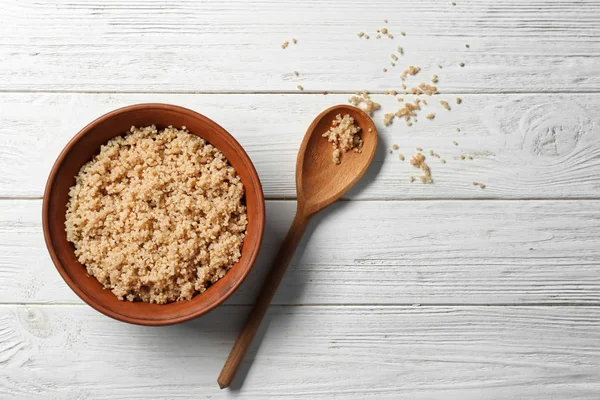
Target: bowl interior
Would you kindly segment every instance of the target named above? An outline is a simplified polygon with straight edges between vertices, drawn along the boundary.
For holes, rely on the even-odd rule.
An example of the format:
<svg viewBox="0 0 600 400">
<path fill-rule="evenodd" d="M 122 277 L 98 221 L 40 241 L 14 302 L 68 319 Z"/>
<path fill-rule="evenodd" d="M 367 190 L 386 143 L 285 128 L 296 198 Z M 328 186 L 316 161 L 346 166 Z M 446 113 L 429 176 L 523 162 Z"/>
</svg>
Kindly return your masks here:
<svg viewBox="0 0 600 400">
<path fill-rule="evenodd" d="M 88 304 L 104 314 L 122 321 L 146 325 L 165 325 L 184 321 L 208 312 L 232 294 L 249 272 L 258 254 L 264 227 L 264 200 L 259 178 L 249 158 L 237 141 L 215 122 L 195 112 L 176 106 L 161 104 L 141 104 L 120 109 L 105 115 L 91 123 L 75 136 L 63 151 L 56 162 L 50 175 L 44 196 L 43 219 L 45 239 L 52 258 L 58 270 L 69 286 Z M 159 129 L 171 125 L 177 127 L 186 126 L 190 132 L 203 138 L 221 151 L 235 169 L 244 185 L 248 219 L 247 229 L 240 259 L 221 280 L 190 300 L 161 305 L 138 302 L 120 301 L 111 291 L 105 290 L 95 278 L 88 275 L 83 265 L 79 263 L 74 253 L 74 246 L 66 240 L 65 217 L 69 188 L 74 185 L 76 176 L 81 167 L 100 151 L 100 147 L 113 137 L 124 134 L 132 126 L 156 125 Z"/>
</svg>

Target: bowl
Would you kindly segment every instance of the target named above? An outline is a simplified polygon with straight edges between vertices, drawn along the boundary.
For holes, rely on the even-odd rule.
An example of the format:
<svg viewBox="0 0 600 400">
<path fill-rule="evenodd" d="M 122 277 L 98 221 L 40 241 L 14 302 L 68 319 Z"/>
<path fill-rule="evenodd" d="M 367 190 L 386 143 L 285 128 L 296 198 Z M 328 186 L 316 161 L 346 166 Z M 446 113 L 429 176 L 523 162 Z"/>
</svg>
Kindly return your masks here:
<svg viewBox="0 0 600 400">
<path fill-rule="evenodd" d="M 118 109 L 100 117 L 83 128 L 67 145 L 60 154 L 51 171 L 45 188 L 42 211 L 44 238 L 53 263 L 64 280 L 81 299 L 96 310 L 112 318 L 129 323 L 154 326 L 175 324 L 195 318 L 208 312 L 223 302 L 238 288 L 250 271 L 257 257 L 263 236 L 265 212 L 264 198 L 259 177 L 250 159 L 239 143 L 223 128 L 205 116 L 185 108 L 166 104 L 139 104 Z M 88 275 L 86 269 L 76 258 L 73 244 L 67 241 L 65 226 L 66 205 L 69 199 L 69 190 L 75 183 L 75 177 L 82 166 L 100 152 L 100 147 L 113 137 L 122 135 L 133 126 L 144 126 L 155 125 L 160 129 L 170 125 L 177 127 L 186 126 L 190 132 L 201 137 L 221 151 L 239 175 L 245 189 L 248 223 L 240 259 L 223 277 L 204 292 L 196 295 L 192 299 L 164 304 L 154 304 L 119 300 L 110 290 L 104 289 L 97 279 Z"/>
</svg>

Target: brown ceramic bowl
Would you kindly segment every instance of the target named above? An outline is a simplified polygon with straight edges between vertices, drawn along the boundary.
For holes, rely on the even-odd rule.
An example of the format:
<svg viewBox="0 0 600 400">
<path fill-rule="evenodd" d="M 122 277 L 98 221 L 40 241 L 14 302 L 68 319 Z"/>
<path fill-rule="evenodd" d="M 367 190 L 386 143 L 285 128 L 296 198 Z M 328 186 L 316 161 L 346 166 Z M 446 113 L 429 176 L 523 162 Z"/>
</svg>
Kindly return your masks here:
<svg viewBox="0 0 600 400">
<path fill-rule="evenodd" d="M 238 142 L 220 126 L 206 117 L 185 108 L 164 104 L 141 104 L 121 108 L 100 117 L 82 129 L 68 144 L 59 156 L 52 169 L 46 186 L 43 201 L 43 227 L 46 244 L 54 264 L 65 281 L 80 298 L 96 310 L 119 321 L 144 325 L 169 325 L 192 319 L 210 311 L 230 296 L 238 287 L 249 273 L 257 257 L 263 234 L 265 213 L 263 192 L 257 173 L 250 159 Z M 110 290 L 105 290 L 95 278 L 88 275 L 84 266 L 79 263 L 74 253 L 74 246 L 66 240 L 65 215 L 69 189 L 75 182 L 75 176 L 83 165 L 99 153 L 101 145 L 113 137 L 121 135 L 132 126 L 147 126 L 153 124 L 160 128 L 170 125 L 178 127 L 185 126 L 193 133 L 203 138 L 221 151 L 240 176 L 245 189 L 245 199 L 247 207 L 248 223 L 240 261 L 233 266 L 223 278 L 189 301 L 182 301 L 161 305 L 138 302 L 120 301 Z"/>
</svg>

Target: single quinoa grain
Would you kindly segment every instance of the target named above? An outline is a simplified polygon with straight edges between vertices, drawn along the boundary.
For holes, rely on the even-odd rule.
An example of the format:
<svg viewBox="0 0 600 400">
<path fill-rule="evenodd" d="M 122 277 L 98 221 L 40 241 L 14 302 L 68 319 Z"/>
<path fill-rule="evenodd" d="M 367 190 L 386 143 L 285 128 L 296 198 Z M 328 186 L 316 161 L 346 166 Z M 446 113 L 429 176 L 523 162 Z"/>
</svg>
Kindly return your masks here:
<svg viewBox="0 0 600 400">
<path fill-rule="evenodd" d="M 362 31 L 357 34 L 357 35 L 359 38 L 364 36 L 364 31 L 363 33 Z"/>
<path fill-rule="evenodd" d="M 141 128 L 132 127 L 129 133 L 112 139 L 102 146 L 99 154 L 81 168 L 75 179 L 75 185 L 70 188 L 65 221 L 67 240 L 74 244 L 75 254 L 90 275 L 95 277 L 105 288 L 112 291 L 120 300 L 139 301 L 162 304 L 175 301 L 188 300 L 219 280 L 240 258 L 247 221 L 243 183 L 223 154 L 199 137 L 187 131 L 169 127 L 159 131 L 154 125 Z"/>
<path fill-rule="evenodd" d="M 451 108 L 448 102 L 442 100 L 441 102 L 440 100 L 440 104 L 447 110 L 451 110 Z"/>
<path fill-rule="evenodd" d="M 393 144 L 392 149 L 394 150 L 398 150 L 399 148 L 400 147 L 396 144 Z"/>
<path fill-rule="evenodd" d="M 297 71 L 295 71 L 293 72 L 295 76 L 299 76 L 299 72 Z"/>
<path fill-rule="evenodd" d="M 462 103 L 462 99 L 459 97 L 456 98 L 456 103 L 459 104 L 461 104 Z"/>
<path fill-rule="evenodd" d="M 403 154 L 399 154 L 398 156 L 401 161 L 404 161 L 405 159 L 404 155 Z"/>
<path fill-rule="evenodd" d="M 426 118 L 431 120 L 435 118 L 435 114 L 431 113 L 432 114 L 428 114 L 426 117 Z"/>
<path fill-rule="evenodd" d="M 388 113 L 384 114 L 384 125 L 387 126 L 391 124 L 392 123 L 395 116 L 394 113 Z"/>
<path fill-rule="evenodd" d="M 460 67 L 464 67 L 465 65 L 465 63 L 464 62 L 460 62 L 459 65 Z"/>
<path fill-rule="evenodd" d="M 297 85 L 297 88 L 302 91 L 303 90 L 304 90 L 303 86 L 301 85 Z"/>
</svg>

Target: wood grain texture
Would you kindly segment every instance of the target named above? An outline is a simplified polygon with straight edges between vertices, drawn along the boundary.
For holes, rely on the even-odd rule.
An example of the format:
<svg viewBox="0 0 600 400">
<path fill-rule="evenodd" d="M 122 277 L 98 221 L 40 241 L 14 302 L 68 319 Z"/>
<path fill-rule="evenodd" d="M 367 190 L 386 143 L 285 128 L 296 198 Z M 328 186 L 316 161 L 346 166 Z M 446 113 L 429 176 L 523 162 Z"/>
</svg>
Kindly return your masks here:
<svg viewBox="0 0 600 400">
<path fill-rule="evenodd" d="M 424 75 L 439 73 L 443 80 L 443 90 L 449 92 L 576 92 L 600 90 L 600 26 L 597 22 L 600 6 L 597 0 L 577 1 L 538 0 L 531 2 L 512 0 L 501 2 L 463 0 L 452 6 L 451 1 L 307 1 L 249 2 L 242 0 L 226 2 L 183 0 L 166 3 L 158 0 L 50 2 L 1 0 L 3 22 L 0 29 L 0 87 L 5 90 L 138 91 L 295 91 L 299 81 L 309 91 L 387 90 L 398 84 L 402 68 L 412 64 L 422 66 Z M 389 19 L 388 28 L 395 38 L 376 40 L 376 30 L 384 26 L 383 18 Z M 399 44 L 406 50 L 395 68 L 390 65 L 390 55 Z M 298 38 L 298 43 L 282 50 L 281 43 Z M 357 38 L 359 30 L 369 34 L 370 40 Z M 294 78 L 293 70 L 300 71 L 300 78 Z"/>
<path fill-rule="evenodd" d="M 178 398 L 223 399 L 242 396 L 246 399 L 399 399 L 458 398 L 462 399 L 547 398 L 596 399 L 600 388 L 600 312 L 597 308 L 543 307 L 270 307 L 261 346 L 255 346 L 245 364 L 248 374 L 241 389 L 219 391 L 215 378 L 239 327 L 249 307 L 222 307 L 195 321 L 181 325 L 161 328 L 133 326 L 113 321 L 85 307 L 0 306 L 0 366 L 4 379 L 0 379 L 0 396 L 8 398 L 48 399 L 171 399 Z"/>
<path fill-rule="evenodd" d="M 383 125 L 383 113 L 396 111 L 400 105 L 393 96 L 373 95 L 374 100 L 381 102 L 383 108 L 374 115 L 380 137 L 380 145 L 372 167 L 346 198 L 353 199 L 530 198 L 600 198 L 600 114 L 596 111 L 600 104 L 600 94 L 571 95 L 561 94 L 545 95 L 462 95 L 462 105 L 455 105 L 455 96 L 428 97 L 429 103 L 420 114 L 419 121 L 410 128 L 397 119 L 388 128 Z M 52 164 L 68 140 L 86 124 L 101 115 L 121 106 L 143 102 L 165 102 L 185 106 L 206 115 L 227 129 L 245 148 L 257 168 L 267 198 L 295 198 L 294 176 L 296 155 L 303 135 L 313 118 L 330 105 L 347 103 L 347 95 L 222 95 L 123 94 L 16 94 L 2 93 L 0 99 L 0 171 L 0 197 L 40 197 Z M 409 177 L 420 173 L 407 162 L 417 146 L 434 150 L 448 161 L 444 164 L 434 157 L 429 160 L 434 184 L 409 183 Z M 439 103 L 443 98 L 452 104 L 452 111 L 445 111 Z M 485 191 L 473 186 L 473 181 L 486 183 Z M 401 148 L 390 155 L 387 151 L 396 142 Z M 437 114 L 433 122 L 424 118 L 429 111 Z M 397 152 L 403 153 L 407 160 L 401 163 Z M 473 156 L 474 160 L 461 160 L 460 155 Z"/>
<path fill-rule="evenodd" d="M 372 202 L 340 202 L 313 219 L 274 299 L 275 304 L 577 304 L 600 305 L 600 300 L 600 201 L 452 201 Z M 37 200 L 0 200 L 0 303 L 79 303 L 78 299 L 64 283 L 54 268 L 45 249 L 40 224 L 41 202 Z M 261 282 L 292 220 L 295 210 L 294 201 L 268 201 L 264 243 L 257 264 L 239 289 L 226 304 L 252 304 Z"/>
</svg>

